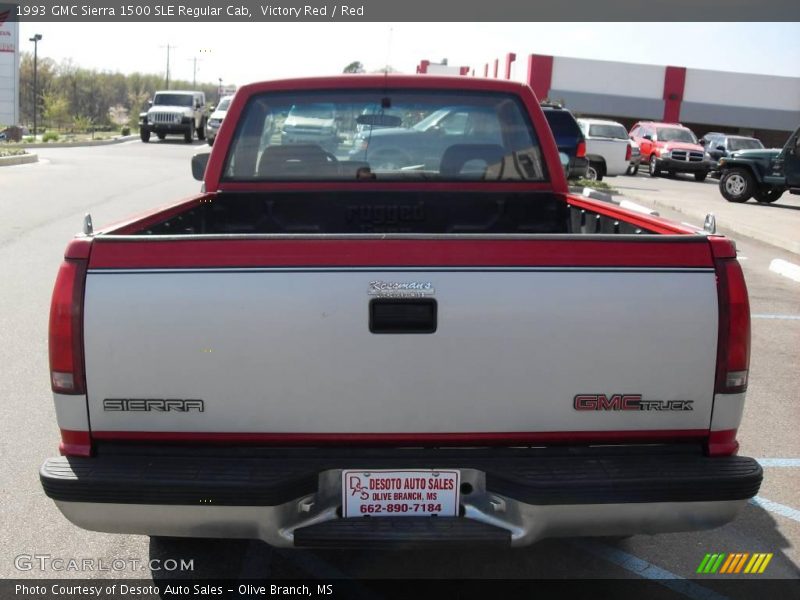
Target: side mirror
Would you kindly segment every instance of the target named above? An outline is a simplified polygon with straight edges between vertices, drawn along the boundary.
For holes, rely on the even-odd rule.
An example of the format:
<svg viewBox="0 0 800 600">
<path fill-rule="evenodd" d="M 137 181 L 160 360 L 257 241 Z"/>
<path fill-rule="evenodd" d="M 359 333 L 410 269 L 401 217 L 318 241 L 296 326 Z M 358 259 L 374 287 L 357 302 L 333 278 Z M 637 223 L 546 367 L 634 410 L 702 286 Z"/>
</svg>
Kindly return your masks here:
<svg viewBox="0 0 800 600">
<path fill-rule="evenodd" d="M 191 164 L 193 178 L 199 181 L 203 181 L 206 167 L 209 159 L 210 153 L 206 152 L 196 154 L 192 157 Z"/>
<path fill-rule="evenodd" d="M 725 147 L 721 145 L 720 145 L 716 147 L 717 152 L 718 151 L 725 152 Z"/>
<path fill-rule="evenodd" d="M 148 99 L 147 104 L 149 107 L 153 106 L 153 100 L 149 100 Z"/>
<path fill-rule="evenodd" d="M 795 138 L 794 145 L 794 150 L 796 155 L 800 155 L 800 135 L 799 135 Z"/>
<path fill-rule="evenodd" d="M 216 106 L 215 105 L 210 105 L 209 108 L 209 112 L 214 112 L 216 108 Z"/>
<path fill-rule="evenodd" d="M 643 136 L 643 139 L 650 140 L 648 141 L 653 141 L 653 139 L 651 135 L 649 134 L 647 134 Z"/>
<path fill-rule="evenodd" d="M 706 139 L 702 138 L 697 142 L 701 145 L 705 146 L 708 142 Z"/>
</svg>

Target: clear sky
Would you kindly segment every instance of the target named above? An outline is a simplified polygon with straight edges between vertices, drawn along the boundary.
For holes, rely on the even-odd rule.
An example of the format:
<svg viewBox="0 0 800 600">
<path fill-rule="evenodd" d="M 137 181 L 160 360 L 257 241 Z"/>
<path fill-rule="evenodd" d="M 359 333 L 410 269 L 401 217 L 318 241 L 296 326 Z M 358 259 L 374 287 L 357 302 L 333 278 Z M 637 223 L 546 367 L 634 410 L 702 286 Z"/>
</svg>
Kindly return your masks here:
<svg viewBox="0 0 800 600">
<path fill-rule="evenodd" d="M 527 54 L 532 53 L 800 77 L 800 23 L 359 23 L 22 23 L 20 27 L 21 47 L 31 51 L 33 44 L 27 41 L 35 32 L 44 35 L 39 45 L 39 54 L 59 61 L 69 57 L 79 66 L 111 71 L 164 73 L 166 64 L 166 44 L 177 47 L 171 51 L 171 78 L 192 80 L 192 58 L 197 57 L 197 79 L 201 81 L 240 85 L 251 81 L 286 77 L 340 73 L 349 62 L 360 60 L 370 72 L 388 63 L 402 72 L 413 73 L 421 58 L 436 62 L 448 57 L 450 65 L 469 66 L 481 73 L 484 64 L 513 51 L 518 57 L 511 78 L 523 80 Z"/>
</svg>

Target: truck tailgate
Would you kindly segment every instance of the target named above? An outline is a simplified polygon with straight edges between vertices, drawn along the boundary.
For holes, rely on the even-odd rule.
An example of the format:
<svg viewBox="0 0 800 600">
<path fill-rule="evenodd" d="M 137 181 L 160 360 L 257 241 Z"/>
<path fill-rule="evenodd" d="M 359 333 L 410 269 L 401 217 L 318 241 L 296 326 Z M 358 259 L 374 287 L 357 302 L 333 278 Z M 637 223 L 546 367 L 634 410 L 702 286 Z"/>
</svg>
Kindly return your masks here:
<svg viewBox="0 0 800 600">
<path fill-rule="evenodd" d="M 353 268 L 336 263 L 360 264 L 350 256 L 287 261 L 286 267 L 267 259 L 262 266 L 116 268 L 90 265 L 86 283 L 84 333 L 88 404 L 93 437 L 111 439 L 229 434 L 232 440 L 307 442 L 375 436 L 397 441 L 430 440 L 481 441 L 481 434 L 515 433 L 520 442 L 553 439 L 562 434 L 631 432 L 680 437 L 709 429 L 713 399 L 718 324 L 716 279 L 712 266 L 647 266 L 549 265 L 528 241 L 529 260 L 491 260 L 479 266 L 454 266 L 460 259 L 427 259 L 414 267 L 401 258 Z M 370 305 L 382 297 L 399 295 L 436 303 L 435 332 L 377 333 L 370 330 Z M 284 242 L 302 254 L 303 240 Z M 630 245 L 630 252 L 643 252 L 643 245 Z"/>
</svg>

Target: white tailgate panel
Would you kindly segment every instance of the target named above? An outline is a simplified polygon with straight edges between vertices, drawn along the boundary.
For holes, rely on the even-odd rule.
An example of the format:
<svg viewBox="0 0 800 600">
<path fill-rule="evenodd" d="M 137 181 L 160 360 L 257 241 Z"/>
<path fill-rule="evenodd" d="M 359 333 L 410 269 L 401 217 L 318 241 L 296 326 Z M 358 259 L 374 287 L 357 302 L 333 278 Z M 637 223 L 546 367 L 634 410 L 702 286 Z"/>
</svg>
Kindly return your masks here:
<svg viewBox="0 0 800 600">
<path fill-rule="evenodd" d="M 94 431 L 336 432 L 509 432 L 708 428 L 711 418 L 717 338 L 717 296 L 714 272 L 516 271 L 430 271 L 426 272 L 302 271 L 249 271 L 89 273 L 85 305 L 85 351 L 91 426 Z M 371 334 L 368 328 L 369 281 L 431 281 L 438 304 L 438 330 L 433 334 Z M 693 411 L 577 411 L 572 407 L 575 394 L 641 394 L 646 400 L 692 400 Z M 104 412 L 104 399 L 203 399 L 205 412 Z"/>
</svg>

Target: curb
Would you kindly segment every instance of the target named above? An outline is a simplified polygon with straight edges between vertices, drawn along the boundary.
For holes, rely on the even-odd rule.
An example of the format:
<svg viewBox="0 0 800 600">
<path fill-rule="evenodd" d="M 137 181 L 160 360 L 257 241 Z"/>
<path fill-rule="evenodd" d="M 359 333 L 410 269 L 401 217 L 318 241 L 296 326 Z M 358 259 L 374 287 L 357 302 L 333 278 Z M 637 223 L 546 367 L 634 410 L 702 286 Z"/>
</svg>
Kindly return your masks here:
<svg viewBox="0 0 800 600">
<path fill-rule="evenodd" d="M 774 234 L 774 232 L 766 232 L 762 229 L 752 227 L 745 223 L 720 219 L 718 215 L 716 221 L 718 229 L 724 229 L 736 234 L 751 238 L 796 254 L 800 254 L 800 241 L 789 239 L 782 239 Z M 641 198 L 626 194 L 626 196 L 635 200 L 648 204 L 677 212 L 699 220 L 703 222 L 706 216 L 706 214 L 699 211 L 687 210 L 683 207 L 676 206 L 665 200 L 651 198 L 646 201 Z"/>
<path fill-rule="evenodd" d="M 109 140 L 101 140 L 78 142 L 59 142 L 37 143 L 21 143 L 17 146 L 25 149 L 31 148 L 35 149 L 50 148 L 64 148 L 83 147 L 102 146 L 116 144 L 138 139 L 138 135 L 131 135 L 129 136 L 119 137 Z"/>
<path fill-rule="evenodd" d="M 4 157 L 0 157 L 0 167 L 5 166 L 11 166 L 38 162 L 38 155 L 35 153 L 26 153 L 28 154 L 10 156 Z"/>
</svg>

